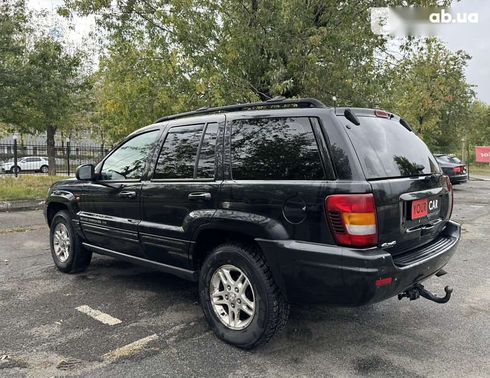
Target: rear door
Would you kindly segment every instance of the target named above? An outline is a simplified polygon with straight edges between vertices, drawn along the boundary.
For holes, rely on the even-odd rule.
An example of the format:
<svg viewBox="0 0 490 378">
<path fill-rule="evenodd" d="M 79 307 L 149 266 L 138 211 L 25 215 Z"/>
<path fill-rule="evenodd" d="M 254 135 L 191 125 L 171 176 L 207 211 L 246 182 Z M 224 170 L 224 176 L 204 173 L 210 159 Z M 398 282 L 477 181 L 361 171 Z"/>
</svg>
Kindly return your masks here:
<svg viewBox="0 0 490 378">
<path fill-rule="evenodd" d="M 211 220 L 216 208 L 221 182 L 221 174 L 217 170 L 220 153 L 215 153 L 220 149 L 225 119 L 224 115 L 213 115 L 202 121 L 180 124 L 169 124 L 159 155 L 150 180 L 144 183 L 142 191 L 142 221 L 139 226 L 140 236 L 146 258 L 170 265 L 186 268 L 189 264 L 188 250 L 195 228 Z"/>
<path fill-rule="evenodd" d="M 371 185 L 375 197 L 380 245 L 385 246 L 390 253 L 396 254 L 430 242 L 438 236 L 450 216 L 451 202 L 450 184 L 442 173 L 435 159 L 423 141 L 413 132 L 401 124 L 399 119 L 383 113 L 381 117 L 371 114 L 362 114 L 358 116 L 360 124 L 345 129 L 355 149 L 365 176 Z"/>
<path fill-rule="evenodd" d="M 271 233 L 283 228 L 288 234 L 281 237 L 297 240 L 303 240 L 321 243 L 333 243 L 325 222 L 324 211 L 324 201 L 331 188 L 333 172 L 317 118 L 296 115 L 273 117 L 265 112 L 261 113 L 239 115 L 229 114 L 227 125 L 226 150 L 230 151 L 227 156 L 229 167 L 222 189 L 223 197 L 227 201 L 220 204 L 216 218 L 232 213 L 231 219 L 237 221 L 258 222 L 261 228 L 270 228 Z M 237 231 L 241 231 L 242 223 L 237 222 Z M 283 226 L 277 228 L 278 223 Z M 232 225 L 228 219 L 227 224 Z"/>
</svg>

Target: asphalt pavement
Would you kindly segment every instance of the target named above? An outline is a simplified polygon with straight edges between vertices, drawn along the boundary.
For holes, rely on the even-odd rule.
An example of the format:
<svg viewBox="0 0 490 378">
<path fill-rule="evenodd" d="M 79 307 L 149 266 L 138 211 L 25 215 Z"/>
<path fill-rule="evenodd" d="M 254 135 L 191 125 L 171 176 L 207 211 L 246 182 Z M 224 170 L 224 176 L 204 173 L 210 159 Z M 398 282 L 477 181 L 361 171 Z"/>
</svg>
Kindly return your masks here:
<svg viewBox="0 0 490 378">
<path fill-rule="evenodd" d="M 455 290 L 449 303 L 441 305 L 422 299 L 411 302 L 394 298 L 378 304 L 357 308 L 339 308 L 324 306 L 293 306 L 287 328 L 267 345 L 252 351 L 244 351 L 223 343 L 214 336 L 205 322 L 199 306 L 196 285 L 175 277 L 97 255 L 86 272 L 74 275 L 63 274 L 56 270 L 50 257 L 47 228 L 40 211 L 0 213 L 0 376 L 32 376 L 151 377 L 155 376 L 218 377 L 240 376 L 261 377 L 319 376 L 344 377 L 358 376 L 395 377 L 490 377 L 490 244 L 488 240 L 490 233 L 490 181 L 473 181 L 455 187 L 455 205 L 453 219 L 463 223 L 463 236 L 458 252 L 446 267 L 447 275 L 426 281 L 425 287 L 442 294 L 444 285 L 451 285 Z"/>
</svg>

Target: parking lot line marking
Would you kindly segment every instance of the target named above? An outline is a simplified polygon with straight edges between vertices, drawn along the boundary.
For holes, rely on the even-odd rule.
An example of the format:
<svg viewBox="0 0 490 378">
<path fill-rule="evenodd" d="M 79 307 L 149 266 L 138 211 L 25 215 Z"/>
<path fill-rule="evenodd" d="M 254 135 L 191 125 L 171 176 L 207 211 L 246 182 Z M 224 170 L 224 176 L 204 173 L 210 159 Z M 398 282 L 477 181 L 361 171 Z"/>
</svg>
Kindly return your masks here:
<svg viewBox="0 0 490 378">
<path fill-rule="evenodd" d="M 109 315 L 98 310 L 93 309 L 87 305 L 83 305 L 76 308 L 79 311 L 105 324 L 110 325 L 114 325 L 122 323 L 122 321 Z"/>
<path fill-rule="evenodd" d="M 128 344 L 107 353 L 102 356 L 105 361 L 112 362 L 129 356 L 137 353 L 143 349 L 148 343 L 158 338 L 158 334 L 154 334 L 141 339 L 140 339 Z"/>
</svg>

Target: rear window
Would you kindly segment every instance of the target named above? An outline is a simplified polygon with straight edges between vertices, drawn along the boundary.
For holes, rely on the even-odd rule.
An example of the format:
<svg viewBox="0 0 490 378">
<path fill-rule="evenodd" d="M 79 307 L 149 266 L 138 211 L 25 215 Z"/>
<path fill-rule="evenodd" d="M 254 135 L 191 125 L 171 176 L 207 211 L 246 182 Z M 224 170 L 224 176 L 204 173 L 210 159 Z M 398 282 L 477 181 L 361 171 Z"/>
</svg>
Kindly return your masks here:
<svg viewBox="0 0 490 378">
<path fill-rule="evenodd" d="M 402 125 L 398 121 L 374 117 L 359 117 L 360 125 L 351 127 L 347 131 L 356 151 L 365 175 L 367 179 L 375 179 L 393 177 L 405 177 L 436 173 L 440 172 L 437 162 L 423 141 L 412 132 L 408 130 Z"/>
<path fill-rule="evenodd" d="M 462 163 L 461 160 L 456 157 L 452 156 L 445 155 L 441 155 L 436 157 L 437 160 L 443 163 L 449 163 L 458 164 Z"/>
<path fill-rule="evenodd" d="M 194 175 L 194 167 L 200 141 L 204 125 L 194 125 L 190 126 L 180 126 L 171 128 L 168 133 L 160 153 L 154 173 L 153 179 L 192 179 Z"/>
</svg>

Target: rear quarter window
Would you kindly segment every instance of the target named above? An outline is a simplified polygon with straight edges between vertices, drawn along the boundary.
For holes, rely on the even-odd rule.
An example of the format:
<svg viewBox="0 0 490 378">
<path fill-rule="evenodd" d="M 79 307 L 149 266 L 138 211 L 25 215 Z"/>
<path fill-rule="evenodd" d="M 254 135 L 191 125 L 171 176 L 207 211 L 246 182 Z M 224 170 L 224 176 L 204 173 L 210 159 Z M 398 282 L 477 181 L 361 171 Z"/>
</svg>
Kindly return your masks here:
<svg viewBox="0 0 490 378">
<path fill-rule="evenodd" d="M 424 142 L 413 132 L 408 130 L 396 120 L 373 117 L 358 117 L 360 122 L 359 126 L 351 125 L 350 129 L 345 129 L 355 149 L 365 175 L 367 179 L 376 179 L 392 177 L 405 177 L 436 173 L 440 173 L 440 169 L 434 157 Z M 350 122 L 344 118 L 345 122 Z"/>
<path fill-rule="evenodd" d="M 232 177 L 236 180 L 316 180 L 325 178 L 323 167 L 319 150 L 309 118 L 263 118 L 232 121 L 231 127 Z"/>
</svg>

